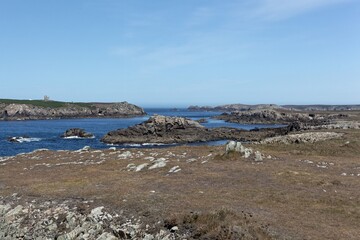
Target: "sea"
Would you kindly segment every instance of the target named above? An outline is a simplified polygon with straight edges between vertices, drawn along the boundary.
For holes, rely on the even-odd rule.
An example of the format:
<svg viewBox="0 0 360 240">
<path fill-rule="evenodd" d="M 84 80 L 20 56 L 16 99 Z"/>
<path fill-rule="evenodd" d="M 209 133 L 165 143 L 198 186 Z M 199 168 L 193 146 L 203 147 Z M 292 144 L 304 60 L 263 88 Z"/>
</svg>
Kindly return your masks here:
<svg viewBox="0 0 360 240">
<path fill-rule="evenodd" d="M 135 148 L 166 147 L 172 145 L 160 144 L 153 145 L 148 143 L 140 144 L 133 144 L 111 145 L 103 143 L 99 140 L 110 131 L 129 127 L 140 123 L 146 120 L 151 116 L 155 114 L 170 116 L 176 116 L 189 118 L 194 120 L 198 120 L 203 118 L 207 120 L 207 123 L 202 123 L 202 125 L 208 128 L 223 127 L 230 127 L 249 130 L 256 128 L 277 127 L 281 125 L 238 124 L 230 123 L 220 120 L 210 118 L 223 112 L 203 111 L 191 111 L 187 109 L 149 108 L 145 110 L 147 115 L 139 117 L 127 118 L 100 118 L 78 119 L 33 120 L 17 121 L 0 121 L 0 156 L 12 156 L 21 153 L 25 153 L 33 151 L 37 149 L 64 150 L 77 150 L 89 145 L 92 149 L 103 149 L 111 147 L 126 148 Z M 90 139 L 82 139 L 76 138 L 64 139 L 59 136 L 64 133 L 68 128 L 80 128 L 95 135 L 95 137 Z M 190 145 L 221 145 L 227 141 L 212 141 L 214 142 L 196 143 Z M 25 137 L 19 142 L 9 142 L 8 139 L 12 137 Z"/>
</svg>

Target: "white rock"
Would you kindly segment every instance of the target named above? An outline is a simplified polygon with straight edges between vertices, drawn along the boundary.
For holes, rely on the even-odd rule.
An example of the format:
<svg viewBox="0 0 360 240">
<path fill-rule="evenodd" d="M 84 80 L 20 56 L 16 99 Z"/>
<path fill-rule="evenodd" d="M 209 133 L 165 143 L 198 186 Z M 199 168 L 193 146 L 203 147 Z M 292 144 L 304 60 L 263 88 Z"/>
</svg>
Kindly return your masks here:
<svg viewBox="0 0 360 240">
<path fill-rule="evenodd" d="M 144 163 L 139 165 L 135 168 L 135 172 L 138 172 L 142 170 L 150 164 L 148 163 Z"/>
<path fill-rule="evenodd" d="M 262 154 L 258 151 L 256 151 L 255 154 L 255 161 L 263 161 L 263 159 Z"/>
<path fill-rule="evenodd" d="M 245 158 L 249 158 L 253 152 L 254 151 L 250 148 L 244 148 L 244 153 L 243 157 Z"/>
<path fill-rule="evenodd" d="M 123 153 L 118 155 L 119 158 L 122 159 L 126 159 L 132 157 L 132 156 L 131 152 L 127 151 L 123 152 Z"/>
<path fill-rule="evenodd" d="M 180 170 L 179 166 L 176 166 L 172 167 L 169 171 L 169 173 L 175 173 L 180 171 L 181 169 Z"/>
<path fill-rule="evenodd" d="M 154 238 L 154 236 L 150 234 L 145 234 L 144 238 L 142 239 L 145 240 L 153 240 Z"/>
<path fill-rule="evenodd" d="M 176 226 L 175 226 L 171 228 L 171 231 L 175 232 L 173 231 L 178 231 L 180 229 Z"/>
<path fill-rule="evenodd" d="M 5 214 L 5 221 L 8 222 L 13 221 L 15 219 L 16 215 L 17 215 L 22 212 L 23 208 L 23 206 L 21 205 L 16 206 L 14 209 L 12 209 Z"/>
<path fill-rule="evenodd" d="M 235 141 L 230 141 L 226 144 L 225 149 L 226 153 L 228 153 L 232 151 L 235 151 L 235 148 L 237 144 Z"/>
<path fill-rule="evenodd" d="M 189 158 L 191 159 L 187 159 L 186 162 L 188 163 L 195 162 L 197 160 L 194 158 Z"/>
<path fill-rule="evenodd" d="M 102 233 L 97 239 L 98 240 L 116 240 L 119 239 L 112 234 L 107 232 L 106 232 Z"/>
<path fill-rule="evenodd" d="M 166 159 L 164 158 L 160 158 L 156 160 L 155 160 L 153 165 L 149 167 L 150 171 L 152 169 L 161 168 L 166 166 Z"/>
<path fill-rule="evenodd" d="M 102 206 L 92 209 L 90 215 L 89 213 L 89 217 L 93 218 L 95 220 L 99 220 L 100 218 L 103 214 L 102 209 L 103 211 L 103 208 L 105 207 Z"/>
</svg>

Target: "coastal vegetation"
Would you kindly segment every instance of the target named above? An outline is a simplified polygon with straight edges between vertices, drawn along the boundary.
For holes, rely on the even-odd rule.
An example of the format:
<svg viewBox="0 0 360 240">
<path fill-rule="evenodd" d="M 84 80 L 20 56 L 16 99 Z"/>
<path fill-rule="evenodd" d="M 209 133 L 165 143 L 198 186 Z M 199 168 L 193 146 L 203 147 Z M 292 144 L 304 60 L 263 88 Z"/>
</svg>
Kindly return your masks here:
<svg viewBox="0 0 360 240">
<path fill-rule="evenodd" d="M 0 104 L 27 104 L 39 107 L 50 108 L 56 108 L 65 107 L 71 105 L 75 106 L 91 108 L 92 107 L 92 103 L 76 102 L 67 102 L 59 101 L 47 100 L 49 101 L 41 100 L 30 100 L 10 99 L 0 99 Z"/>
</svg>

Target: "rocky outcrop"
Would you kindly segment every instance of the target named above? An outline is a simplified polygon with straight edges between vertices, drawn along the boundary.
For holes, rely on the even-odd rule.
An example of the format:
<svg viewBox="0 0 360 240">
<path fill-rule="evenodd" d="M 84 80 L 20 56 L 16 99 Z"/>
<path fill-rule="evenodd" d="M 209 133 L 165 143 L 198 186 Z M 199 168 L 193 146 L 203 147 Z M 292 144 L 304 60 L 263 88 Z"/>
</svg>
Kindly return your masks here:
<svg viewBox="0 0 360 240">
<path fill-rule="evenodd" d="M 248 148 L 244 146 L 243 146 L 241 142 L 231 141 L 229 141 L 225 146 L 225 155 L 227 155 L 235 153 L 239 153 L 242 157 L 246 159 L 250 158 L 254 160 L 255 162 L 259 162 L 263 161 L 263 156 L 259 151 L 255 151 L 255 153 L 252 148 Z"/>
<path fill-rule="evenodd" d="M 207 141 L 211 140 L 210 131 L 195 121 L 189 119 L 178 117 L 171 117 L 156 115 L 148 120 L 140 124 L 131 127 L 110 132 L 102 138 L 102 141 L 106 143 L 180 143 L 202 141 Z"/>
<path fill-rule="evenodd" d="M 267 137 L 270 137 L 287 134 L 289 132 L 288 127 L 280 128 L 258 129 L 255 131 L 249 131 L 232 128 L 224 128 L 226 127 L 209 129 L 201 125 L 197 122 L 189 119 L 178 117 L 170 117 L 157 115 L 150 118 L 146 121 L 140 124 L 124 129 L 119 129 L 108 133 L 102 138 L 102 142 L 115 144 L 134 143 L 140 144 L 145 143 L 163 143 L 167 144 L 172 143 L 183 143 L 202 142 L 220 140 L 254 141 L 258 141 Z"/>
<path fill-rule="evenodd" d="M 188 110 L 193 111 L 223 111 L 227 112 L 236 111 L 255 110 L 260 109 L 282 109 L 282 107 L 278 105 L 274 104 L 259 104 L 255 105 L 241 104 L 229 104 L 225 105 L 222 105 L 214 107 L 208 106 L 190 106 L 189 105 Z"/>
<path fill-rule="evenodd" d="M 42 119 L 50 119 L 73 118 L 88 118 L 111 117 L 125 117 L 146 115 L 143 109 L 135 105 L 124 102 L 118 103 L 79 103 L 75 104 L 71 103 L 63 103 L 59 108 L 55 103 L 53 107 L 50 103 L 49 105 L 51 107 L 46 107 L 37 105 L 29 104 L 20 104 L 16 103 L 4 104 L 5 103 L 0 104 L 0 120 L 19 120 Z"/>
<path fill-rule="evenodd" d="M 346 115 L 339 114 L 327 115 L 311 113 L 301 113 L 297 112 L 283 111 L 271 109 L 261 109 L 257 110 L 241 111 L 236 111 L 229 113 L 223 113 L 222 115 L 214 117 L 214 118 L 227 121 L 228 122 L 238 123 L 257 124 L 286 124 L 291 123 L 298 122 L 302 124 L 313 125 L 319 125 L 328 124 L 330 120 L 341 118 L 346 118 Z"/>
<path fill-rule="evenodd" d="M 147 226 L 138 219 L 131 218 L 127 218 L 120 213 L 106 211 L 106 209 L 102 206 L 90 208 L 87 201 L 78 201 L 72 200 L 59 203 L 56 201 L 48 201 L 39 203 L 35 201 L 15 205 L 12 203 L 0 203 L 0 239 L 6 240 L 17 239 L 54 239 L 61 240 L 84 239 L 112 240 L 121 239 L 182 239 L 187 236 L 178 234 L 168 229 L 164 228 L 157 232 Z"/>
<path fill-rule="evenodd" d="M 226 104 L 228 105 L 223 105 L 212 107 L 214 106 L 189 106 L 188 110 L 195 111 L 226 111 L 224 112 L 239 111 L 256 110 L 263 109 L 278 109 L 289 110 L 312 111 L 343 111 L 356 110 L 360 110 L 360 105 L 287 105 L 265 104 L 258 104 L 254 105 L 244 104 Z"/>
<path fill-rule="evenodd" d="M 38 138 L 32 138 L 28 136 L 18 136 L 14 137 L 11 137 L 7 138 L 8 141 L 14 143 L 32 142 L 36 141 L 40 141 L 42 139 Z"/>
<path fill-rule="evenodd" d="M 328 132 L 308 132 L 304 133 L 296 134 L 291 134 L 284 136 L 279 136 L 265 139 L 260 142 L 261 144 L 265 144 L 278 143 L 284 144 L 305 143 L 314 143 L 320 141 L 331 140 L 329 139 L 339 138 L 344 135 L 342 133 Z"/>
<path fill-rule="evenodd" d="M 94 135 L 91 133 L 87 133 L 84 129 L 76 128 L 72 128 L 67 130 L 66 130 L 64 134 L 61 135 L 62 138 L 94 138 Z"/>
</svg>

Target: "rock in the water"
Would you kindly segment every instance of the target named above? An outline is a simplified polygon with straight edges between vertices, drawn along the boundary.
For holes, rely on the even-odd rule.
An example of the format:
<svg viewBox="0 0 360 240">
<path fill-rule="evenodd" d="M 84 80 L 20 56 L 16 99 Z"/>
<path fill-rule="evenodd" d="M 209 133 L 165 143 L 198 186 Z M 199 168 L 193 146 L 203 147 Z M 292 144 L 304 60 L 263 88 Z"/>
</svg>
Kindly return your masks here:
<svg viewBox="0 0 360 240">
<path fill-rule="evenodd" d="M 91 133 L 87 133 L 84 129 L 76 128 L 73 128 L 66 130 L 66 132 L 60 136 L 63 138 L 94 138 L 94 135 Z"/>
</svg>

